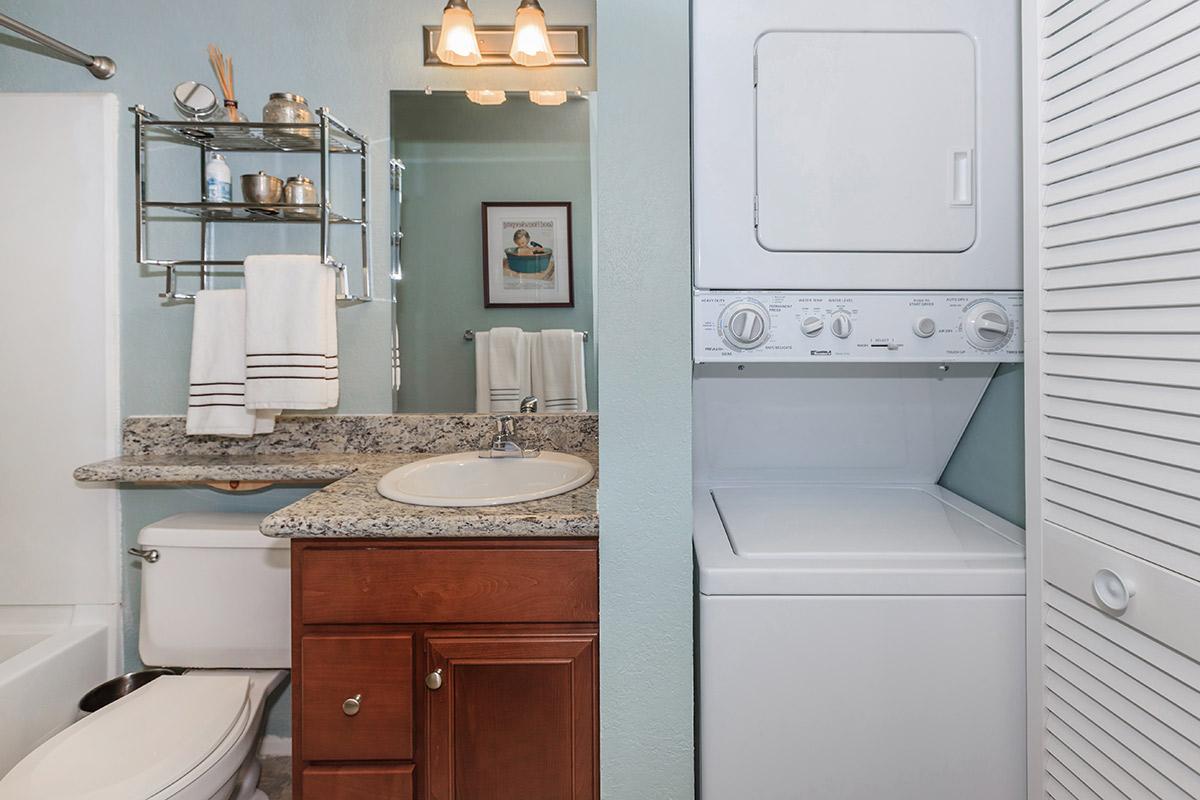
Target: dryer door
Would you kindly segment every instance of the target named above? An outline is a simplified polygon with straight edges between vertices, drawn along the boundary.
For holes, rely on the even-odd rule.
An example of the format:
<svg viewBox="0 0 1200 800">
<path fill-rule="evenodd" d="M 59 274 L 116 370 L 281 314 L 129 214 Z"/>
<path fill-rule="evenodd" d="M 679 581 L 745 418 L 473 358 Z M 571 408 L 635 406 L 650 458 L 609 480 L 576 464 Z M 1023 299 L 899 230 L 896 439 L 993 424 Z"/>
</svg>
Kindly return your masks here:
<svg viewBox="0 0 1200 800">
<path fill-rule="evenodd" d="M 826 32 L 778 31 L 761 36 L 756 51 L 756 184 L 759 244 L 767 250 L 789 252 L 905 252 L 946 253 L 967 251 L 975 241 L 976 64 L 974 40 L 959 32 Z"/>
</svg>

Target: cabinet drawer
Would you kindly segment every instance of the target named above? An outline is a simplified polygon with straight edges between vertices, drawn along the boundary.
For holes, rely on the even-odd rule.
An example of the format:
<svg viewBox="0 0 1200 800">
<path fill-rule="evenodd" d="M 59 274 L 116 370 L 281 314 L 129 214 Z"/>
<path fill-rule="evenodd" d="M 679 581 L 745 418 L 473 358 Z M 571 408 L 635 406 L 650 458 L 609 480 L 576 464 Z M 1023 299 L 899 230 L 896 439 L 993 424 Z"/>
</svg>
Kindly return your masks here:
<svg viewBox="0 0 1200 800">
<path fill-rule="evenodd" d="M 396 767 L 368 767 L 364 766 L 342 767 L 308 767 L 302 772 L 302 796 L 308 800 L 411 800 L 414 796 L 413 775 L 414 767 L 409 765 Z"/>
<path fill-rule="evenodd" d="M 304 624 L 420 623 L 424 624 L 455 623 L 594 622 L 598 620 L 598 567 L 595 547 L 531 548 L 495 547 L 443 548 L 377 548 L 365 547 L 307 548 L 302 553 L 301 613 Z"/>
<path fill-rule="evenodd" d="M 413 651 L 412 636 L 406 635 L 306 635 L 300 642 L 301 675 L 300 720 L 302 735 L 302 759 L 307 760 L 409 760 L 413 753 Z"/>
</svg>

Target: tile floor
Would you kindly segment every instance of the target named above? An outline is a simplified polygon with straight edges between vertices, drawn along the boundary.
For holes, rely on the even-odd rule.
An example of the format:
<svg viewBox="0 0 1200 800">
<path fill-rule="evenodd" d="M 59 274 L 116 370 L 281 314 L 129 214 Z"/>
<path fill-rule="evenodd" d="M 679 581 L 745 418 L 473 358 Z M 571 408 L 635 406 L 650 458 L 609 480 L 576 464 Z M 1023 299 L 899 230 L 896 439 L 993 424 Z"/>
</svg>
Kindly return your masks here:
<svg viewBox="0 0 1200 800">
<path fill-rule="evenodd" d="M 271 800 L 291 800 L 291 757 L 267 757 L 262 759 L 263 769 L 259 784 L 259 788 L 266 793 Z"/>
</svg>

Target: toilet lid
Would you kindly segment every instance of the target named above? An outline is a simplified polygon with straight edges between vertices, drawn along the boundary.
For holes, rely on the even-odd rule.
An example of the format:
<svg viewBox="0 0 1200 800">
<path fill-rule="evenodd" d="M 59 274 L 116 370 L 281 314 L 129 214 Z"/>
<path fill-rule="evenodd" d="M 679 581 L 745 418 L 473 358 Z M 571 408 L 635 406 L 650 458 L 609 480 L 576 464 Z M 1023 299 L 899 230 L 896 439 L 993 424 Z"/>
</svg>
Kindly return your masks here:
<svg viewBox="0 0 1200 800">
<path fill-rule="evenodd" d="M 0 783 L 0 800 L 36 798 L 43 800 L 133 800 L 150 797 L 180 779 L 221 747 L 249 709 L 249 677 L 187 675 L 162 677 L 67 728 L 24 758 Z"/>
</svg>

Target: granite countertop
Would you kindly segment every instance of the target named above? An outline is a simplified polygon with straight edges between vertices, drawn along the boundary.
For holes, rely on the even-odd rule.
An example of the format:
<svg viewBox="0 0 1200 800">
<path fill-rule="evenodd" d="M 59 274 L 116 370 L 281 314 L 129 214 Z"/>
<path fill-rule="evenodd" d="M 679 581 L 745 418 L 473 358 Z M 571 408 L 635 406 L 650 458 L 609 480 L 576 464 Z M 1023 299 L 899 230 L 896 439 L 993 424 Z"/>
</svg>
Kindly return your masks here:
<svg viewBox="0 0 1200 800">
<path fill-rule="evenodd" d="M 123 424 L 123 456 L 79 467 L 73 475 L 77 481 L 153 483 L 325 483 L 330 484 L 264 518 L 261 529 L 268 536 L 288 538 L 557 537 L 597 537 L 599 530 L 596 478 L 572 492 L 541 500 L 492 507 L 446 508 L 409 505 L 384 498 L 375 490 L 379 477 L 398 466 L 437 454 L 475 450 L 494 424 L 487 415 L 332 415 L 282 417 L 275 433 L 248 441 L 184 436 L 182 417 L 131 417 Z M 528 446 L 576 454 L 598 466 L 596 415 L 538 415 L 520 420 Z"/>
<path fill-rule="evenodd" d="M 360 455 L 353 464 L 353 473 L 268 516 L 261 525 L 261 531 L 268 536 L 292 538 L 410 537 L 595 537 L 600 532 L 597 505 L 597 478 L 571 492 L 540 500 L 490 507 L 452 508 L 415 506 L 383 498 L 375 488 L 381 476 L 399 466 L 428 456 L 423 454 Z M 596 466 L 596 454 L 580 454 Z"/>
</svg>

